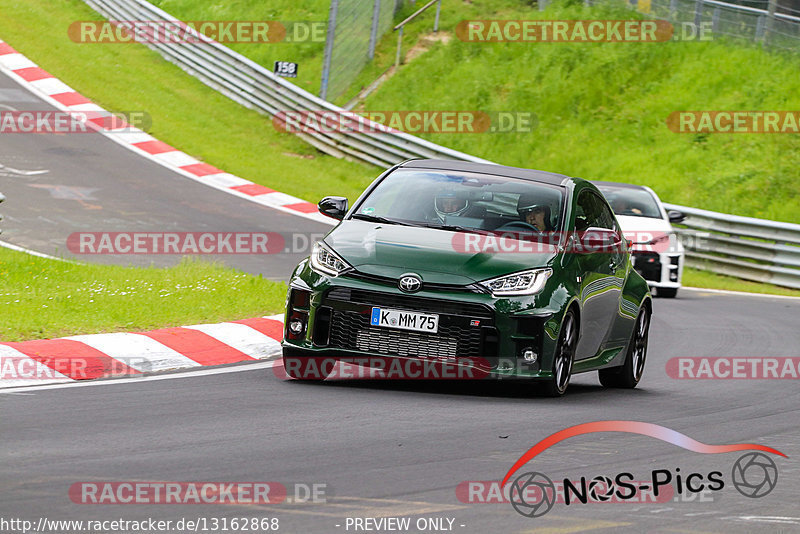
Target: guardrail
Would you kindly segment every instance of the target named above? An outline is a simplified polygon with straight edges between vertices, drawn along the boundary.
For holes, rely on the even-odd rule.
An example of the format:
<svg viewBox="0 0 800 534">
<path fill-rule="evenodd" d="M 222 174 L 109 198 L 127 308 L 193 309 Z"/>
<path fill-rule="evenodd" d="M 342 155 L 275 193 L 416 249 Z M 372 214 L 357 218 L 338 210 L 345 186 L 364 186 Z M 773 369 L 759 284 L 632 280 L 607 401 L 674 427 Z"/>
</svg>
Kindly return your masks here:
<svg viewBox="0 0 800 534">
<path fill-rule="evenodd" d="M 149 47 L 157 51 L 166 59 L 221 93 L 247 107 L 274 117 L 277 113 L 296 112 L 303 114 L 329 112 L 333 115 L 349 117 L 370 129 L 385 128 L 330 103 L 278 77 L 262 66 L 222 45 L 195 32 L 164 11 L 143 0 L 83 0 L 90 6 L 111 21 L 131 21 L 172 22 L 182 33 L 191 32 L 200 42 L 195 43 L 181 42 L 177 32 L 165 28 L 168 34 L 175 35 L 175 42 L 146 43 Z M 349 158 L 383 167 L 414 157 L 436 158 L 487 162 L 482 159 L 459 152 L 402 132 L 379 133 L 351 131 L 337 131 L 333 128 L 303 124 L 303 132 L 296 134 L 321 151 L 334 156 Z"/>
<path fill-rule="evenodd" d="M 677 231 L 685 235 L 690 233 L 696 238 L 686 240 L 687 264 L 694 267 L 751 280 L 795 288 L 800 287 L 800 225 L 735 216 L 675 205 L 667 205 L 669 209 L 677 209 L 688 215 L 684 228 Z M 352 113 L 315 96 L 280 78 L 256 63 L 218 43 L 195 34 L 203 43 L 176 42 L 147 44 L 168 60 L 211 87 L 247 107 L 274 117 L 277 113 L 291 111 L 304 113 L 326 111 L 338 114 Z M 447 159 L 491 163 L 486 160 L 447 148 L 402 132 L 377 133 L 347 132 L 330 132 L 321 128 L 297 135 L 321 151 L 336 157 L 344 157 L 383 167 L 414 157 Z M 187 31 L 176 18 L 143 0 L 83 0 L 111 21 L 141 20 L 171 22 Z M 361 123 L 377 129 L 380 125 L 359 117 Z"/>
<path fill-rule="evenodd" d="M 749 280 L 800 289 L 800 225 L 732 215 L 665 203 L 666 208 L 682 211 L 688 218 L 675 228 L 686 248 L 686 265 L 692 267 Z"/>
<path fill-rule="evenodd" d="M 766 46 L 780 48 L 797 52 L 800 41 L 800 10 L 784 4 L 778 6 L 778 0 L 764 0 L 767 9 L 753 7 L 717 0 L 625 0 L 631 7 L 642 13 L 669 21 L 677 25 L 691 23 L 696 30 L 700 29 L 702 23 L 707 23 L 712 36 L 721 35 L 758 42 Z M 603 0 L 583 0 L 588 6 Z"/>
</svg>

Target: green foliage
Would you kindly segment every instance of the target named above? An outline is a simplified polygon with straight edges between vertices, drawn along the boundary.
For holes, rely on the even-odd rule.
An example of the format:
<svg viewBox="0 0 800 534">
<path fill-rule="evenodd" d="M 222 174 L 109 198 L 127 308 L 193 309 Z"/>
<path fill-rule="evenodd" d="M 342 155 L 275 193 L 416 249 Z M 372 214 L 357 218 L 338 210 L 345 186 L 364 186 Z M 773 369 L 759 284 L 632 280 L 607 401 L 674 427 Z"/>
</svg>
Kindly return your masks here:
<svg viewBox="0 0 800 534">
<path fill-rule="evenodd" d="M 796 57 L 766 52 L 753 46 L 731 41 L 643 43 L 472 43 L 453 38 L 446 44 L 439 43 L 407 65 L 368 98 L 365 107 L 372 110 L 430 109 L 534 112 L 539 125 L 532 133 L 482 134 L 424 134 L 431 141 L 503 164 L 540 169 L 588 178 L 645 184 L 654 188 L 665 201 L 729 213 L 796 222 L 800 211 L 800 137 L 796 134 L 678 134 L 668 130 L 665 121 L 674 110 L 800 110 L 800 62 Z M 482 2 L 484 19 L 616 19 L 641 17 L 625 7 L 611 6 L 555 5 L 542 12 L 524 6 L 509 12 L 512 2 Z"/>
<path fill-rule="evenodd" d="M 141 330 L 198 323 L 213 322 L 274 314 L 281 312 L 287 288 L 285 284 L 271 281 L 214 263 L 186 258 L 171 268 L 145 268 L 72 263 L 36 257 L 0 247 L 0 303 L 4 310 L 0 324 L 0 341 L 17 341 L 35 338 L 48 338 L 87 333 Z"/>
</svg>

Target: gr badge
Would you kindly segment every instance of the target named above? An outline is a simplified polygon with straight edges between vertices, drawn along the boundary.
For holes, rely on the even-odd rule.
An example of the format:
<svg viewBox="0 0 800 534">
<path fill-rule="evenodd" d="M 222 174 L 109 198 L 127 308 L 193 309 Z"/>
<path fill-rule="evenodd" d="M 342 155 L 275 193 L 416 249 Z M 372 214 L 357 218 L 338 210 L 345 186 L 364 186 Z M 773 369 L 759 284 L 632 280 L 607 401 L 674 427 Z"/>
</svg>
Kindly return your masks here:
<svg viewBox="0 0 800 534">
<path fill-rule="evenodd" d="M 294 78 L 297 77 L 298 65 L 297 63 L 282 61 L 274 61 L 274 74 L 283 77 L 290 77 Z"/>
</svg>

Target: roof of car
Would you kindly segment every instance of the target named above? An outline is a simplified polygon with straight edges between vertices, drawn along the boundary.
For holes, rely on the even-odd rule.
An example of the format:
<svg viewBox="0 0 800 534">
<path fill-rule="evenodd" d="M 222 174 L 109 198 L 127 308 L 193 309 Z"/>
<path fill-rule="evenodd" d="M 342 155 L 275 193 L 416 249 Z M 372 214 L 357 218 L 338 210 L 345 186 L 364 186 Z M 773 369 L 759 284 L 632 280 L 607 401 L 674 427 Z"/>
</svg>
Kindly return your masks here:
<svg viewBox="0 0 800 534">
<path fill-rule="evenodd" d="M 404 162 L 400 166 L 404 168 L 418 168 L 470 172 L 524 179 L 557 185 L 562 185 L 571 178 L 565 175 L 543 171 L 492 164 L 449 160 L 429 159 L 417 159 Z"/>
<path fill-rule="evenodd" d="M 647 190 L 644 186 L 632 184 L 604 181 L 596 181 L 592 180 L 592 183 L 596 185 L 598 188 L 602 188 L 604 186 L 611 186 L 617 188 L 632 189 Z"/>
</svg>

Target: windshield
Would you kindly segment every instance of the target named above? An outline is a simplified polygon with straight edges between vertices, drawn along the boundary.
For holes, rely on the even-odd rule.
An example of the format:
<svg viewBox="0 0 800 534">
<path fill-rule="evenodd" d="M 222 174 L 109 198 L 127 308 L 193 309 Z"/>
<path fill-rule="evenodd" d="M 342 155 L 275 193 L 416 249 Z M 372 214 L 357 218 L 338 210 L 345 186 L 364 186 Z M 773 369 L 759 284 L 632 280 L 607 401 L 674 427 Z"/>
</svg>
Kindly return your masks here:
<svg viewBox="0 0 800 534">
<path fill-rule="evenodd" d="M 641 189 L 602 186 L 600 189 L 608 201 L 612 209 L 616 215 L 656 218 L 662 219 L 662 214 L 654 197 L 648 191 Z"/>
<path fill-rule="evenodd" d="M 442 227 L 446 229 L 470 231 L 540 233 L 560 230 L 563 202 L 563 188 L 521 179 L 456 171 L 403 170 L 399 169 L 383 179 L 359 205 L 351 218 L 410 224 L 417 226 Z"/>
</svg>

